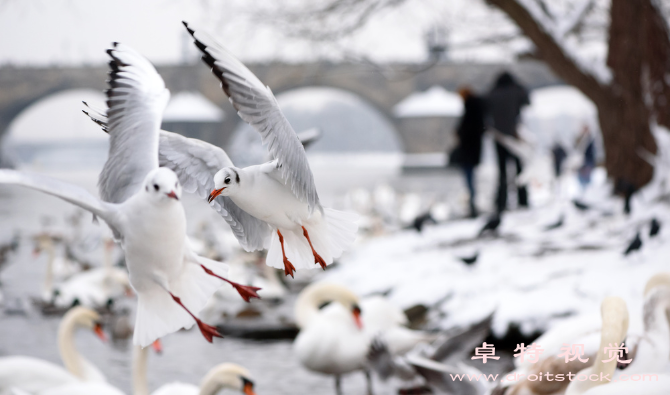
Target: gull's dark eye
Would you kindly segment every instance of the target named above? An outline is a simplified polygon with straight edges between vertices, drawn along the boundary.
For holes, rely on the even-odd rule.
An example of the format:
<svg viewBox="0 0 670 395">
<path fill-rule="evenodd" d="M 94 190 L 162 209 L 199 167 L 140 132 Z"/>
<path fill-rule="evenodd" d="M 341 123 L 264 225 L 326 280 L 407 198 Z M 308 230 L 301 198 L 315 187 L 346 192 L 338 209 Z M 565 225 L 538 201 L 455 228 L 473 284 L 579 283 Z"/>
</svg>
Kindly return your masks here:
<svg viewBox="0 0 670 395">
<path fill-rule="evenodd" d="M 224 181 L 225 184 L 229 184 L 231 180 L 230 177 L 226 177 Z"/>
<path fill-rule="evenodd" d="M 175 182 L 175 188 L 179 187 L 178 186 L 178 182 Z"/>
<path fill-rule="evenodd" d="M 156 192 L 157 191 L 160 189 L 158 185 L 156 184 L 153 185 L 153 186 Z"/>
</svg>

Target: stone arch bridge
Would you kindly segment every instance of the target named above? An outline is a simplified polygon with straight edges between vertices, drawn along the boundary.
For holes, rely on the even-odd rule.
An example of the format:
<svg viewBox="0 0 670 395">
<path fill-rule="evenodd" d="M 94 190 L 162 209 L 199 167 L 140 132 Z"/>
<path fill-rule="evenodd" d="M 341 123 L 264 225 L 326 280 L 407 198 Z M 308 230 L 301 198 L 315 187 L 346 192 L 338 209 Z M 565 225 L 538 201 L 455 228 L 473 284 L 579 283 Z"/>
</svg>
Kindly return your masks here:
<svg viewBox="0 0 670 395">
<path fill-rule="evenodd" d="M 342 89 L 356 94 L 370 103 L 384 114 L 393 125 L 399 125 L 392 113 L 393 106 L 413 92 L 422 91 L 434 85 L 440 85 L 452 90 L 463 84 L 467 84 L 482 92 L 488 89 L 495 75 L 504 69 L 509 70 L 531 89 L 561 82 L 542 62 L 530 60 L 508 65 L 488 64 L 440 63 L 421 71 L 415 70 L 421 66 L 399 64 L 375 65 L 360 63 L 314 63 L 296 64 L 270 63 L 249 65 L 250 69 L 277 94 L 292 89 L 309 86 L 324 86 Z M 4 134 L 15 117 L 38 100 L 60 91 L 80 88 L 105 89 L 108 67 L 103 66 L 30 68 L 6 66 L 0 68 L 0 137 Z M 156 67 L 172 93 L 187 90 L 198 91 L 221 108 L 227 115 L 222 126 L 221 140 L 212 143 L 223 144 L 239 121 L 216 79 L 204 64 L 199 62 L 195 64 Z"/>
</svg>

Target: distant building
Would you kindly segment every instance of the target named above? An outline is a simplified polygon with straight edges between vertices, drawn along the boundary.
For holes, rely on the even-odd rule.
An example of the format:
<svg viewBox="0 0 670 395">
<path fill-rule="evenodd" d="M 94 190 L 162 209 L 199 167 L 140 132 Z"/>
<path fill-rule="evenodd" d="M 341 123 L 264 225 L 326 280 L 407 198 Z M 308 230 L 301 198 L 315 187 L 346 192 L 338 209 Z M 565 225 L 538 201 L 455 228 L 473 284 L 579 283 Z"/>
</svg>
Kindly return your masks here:
<svg viewBox="0 0 670 395">
<path fill-rule="evenodd" d="M 172 96 L 164 112 L 162 128 L 191 138 L 196 138 L 219 146 L 223 146 L 227 136 L 223 136 L 222 122 L 225 115 L 221 109 L 198 92 L 184 91 L 172 95 Z"/>
<path fill-rule="evenodd" d="M 394 115 L 398 119 L 399 131 L 404 144 L 406 156 L 405 167 L 443 166 L 446 162 L 446 152 L 454 148 L 457 143 L 455 130 L 458 120 L 463 112 L 463 104 L 461 96 L 436 85 L 423 92 L 415 92 L 408 96 L 394 107 Z"/>
</svg>

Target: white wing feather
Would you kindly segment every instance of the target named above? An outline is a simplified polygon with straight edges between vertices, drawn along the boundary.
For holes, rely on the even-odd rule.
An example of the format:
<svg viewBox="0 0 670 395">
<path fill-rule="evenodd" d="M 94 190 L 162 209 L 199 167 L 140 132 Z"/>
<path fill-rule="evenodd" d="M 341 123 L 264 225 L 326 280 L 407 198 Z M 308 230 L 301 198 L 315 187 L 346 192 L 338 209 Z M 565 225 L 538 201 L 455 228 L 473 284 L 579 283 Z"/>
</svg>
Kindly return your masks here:
<svg viewBox="0 0 670 395">
<path fill-rule="evenodd" d="M 214 187 L 213 177 L 221 168 L 233 166 L 232 162 L 224 151 L 220 148 L 200 140 L 188 138 L 171 132 L 161 131 L 160 135 L 159 158 L 160 165 L 172 169 L 178 176 L 184 191 L 195 194 L 205 201 Z M 220 196 L 209 205 L 220 214 L 229 225 L 243 248 L 248 251 L 260 250 L 266 248 L 269 242 L 271 229 L 267 223 L 241 210 L 230 198 Z"/>
<path fill-rule="evenodd" d="M 220 168 L 233 166 L 232 162 L 223 149 L 197 139 L 187 138 L 178 134 L 161 130 L 159 137 L 159 165 L 173 170 L 177 175 L 184 191 L 195 194 L 205 201 L 214 187 L 213 177 Z M 219 196 L 209 205 L 221 215 L 231 228 L 234 234 L 243 248 L 248 251 L 262 250 L 268 246 L 271 229 L 267 223 L 243 211 L 228 197 Z M 93 108 L 84 103 L 92 110 L 83 112 L 106 132 L 108 131 L 106 111 Z"/>
<path fill-rule="evenodd" d="M 107 92 L 107 130 L 110 136 L 110 147 L 108 159 L 100 175 L 98 183 L 102 199 L 109 202 L 120 203 L 132 196 L 140 187 L 147 173 L 158 167 L 158 137 L 163 111 L 169 99 L 169 92 L 166 88 L 163 81 L 149 61 L 127 46 L 116 43 L 108 52 L 112 59 L 109 64 L 111 69 L 108 81 L 110 88 Z"/>
<path fill-rule="evenodd" d="M 117 235 L 118 233 L 114 225 L 115 220 L 114 215 L 116 211 L 116 205 L 104 202 L 97 198 L 81 187 L 74 185 L 43 175 L 28 173 L 5 169 L 0 169 L 0 184 L 11 184 L 24 186 L 55 196 L 84 209 L 103 219 Z"/>
<path fill-rule="evenodd" d="M 275 98 L 270 89 L 264 85 L 250 70 L 210 36 L 200 31 L 196 32 L 184 23 L 190 34 L 194 37 L 196 46 L 203 52 L 203 60 L 211 67 L 214 74 L 221 82 L 222 87 L 241 118 L 250 124 L 261 134 L 263 143 L 267 148 L 273 158 L 277 160 L 279 165 L 278 169 L 284 182 L 289 185 L 294 195 L 302 201 L 308 204 L 311 212 L 315 208 L 322 210 L 312 175 L 303 146 L 295 132 L 281 111 Z"/>
</svg>

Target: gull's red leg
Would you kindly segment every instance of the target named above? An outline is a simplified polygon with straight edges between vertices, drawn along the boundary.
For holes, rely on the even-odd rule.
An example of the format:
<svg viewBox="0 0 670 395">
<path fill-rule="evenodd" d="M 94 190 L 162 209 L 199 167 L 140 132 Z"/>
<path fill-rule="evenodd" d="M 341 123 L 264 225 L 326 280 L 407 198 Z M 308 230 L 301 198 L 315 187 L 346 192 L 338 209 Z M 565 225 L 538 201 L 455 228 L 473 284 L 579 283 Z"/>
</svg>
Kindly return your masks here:
<svg viewBox="0 0 670 395">
<path fill-rule="evenodd" d="M 323 270 L 326 270 L 327 265 L 324 259 L 315 251 L 313 247 L 308 233 L 305 227 L 303 226 L 302 225 L 303 233 L 303 234 L 306 238 L 307 239 L 314 256 L 315 260 L 315 264 L 320 264 Z"/>
<path fill-rule="evenodd" d="M 182 303 L 179 297 L 176 296 L 169 292 L 174 301 L 179 304 L 183 308 L 184 308 L 189 315 L 191 315 L 196 322 L 202 334 L 209 343 L 213 342 L 213 337 L 217 337 L 222 338 L 223 336 L 217 331 L 216 327 L 206 324 L 199 319 L 186 308 Z"/>
<path fill-rule="evenodd" d="M 251 298 L 261 298 L 256 292 L 262 288 L 257 287 L 249 286 L 242 285 L 215 274 L 215 273 L 203 265 L 201 265 L 205 272 L 210 275 L 220 279 L 227 282 L 233 286 L 238 292 L 243 299 L 247 302 L 249 302 Z"/>
<path fill-rule="evenodd" d="M 277 232 L 281 246 L 283 258 L 283 262 L 285 266 L 285 274 L 286 276 L 291 275 L 294 279 L 294 274 L 293 274 L 296 270 L 294 266 L 292 264 L 287 258 L 285 254 L 284 244 L 284 240 L 282 235 L 280 231 L 278 229 Z"/>
</svg>

